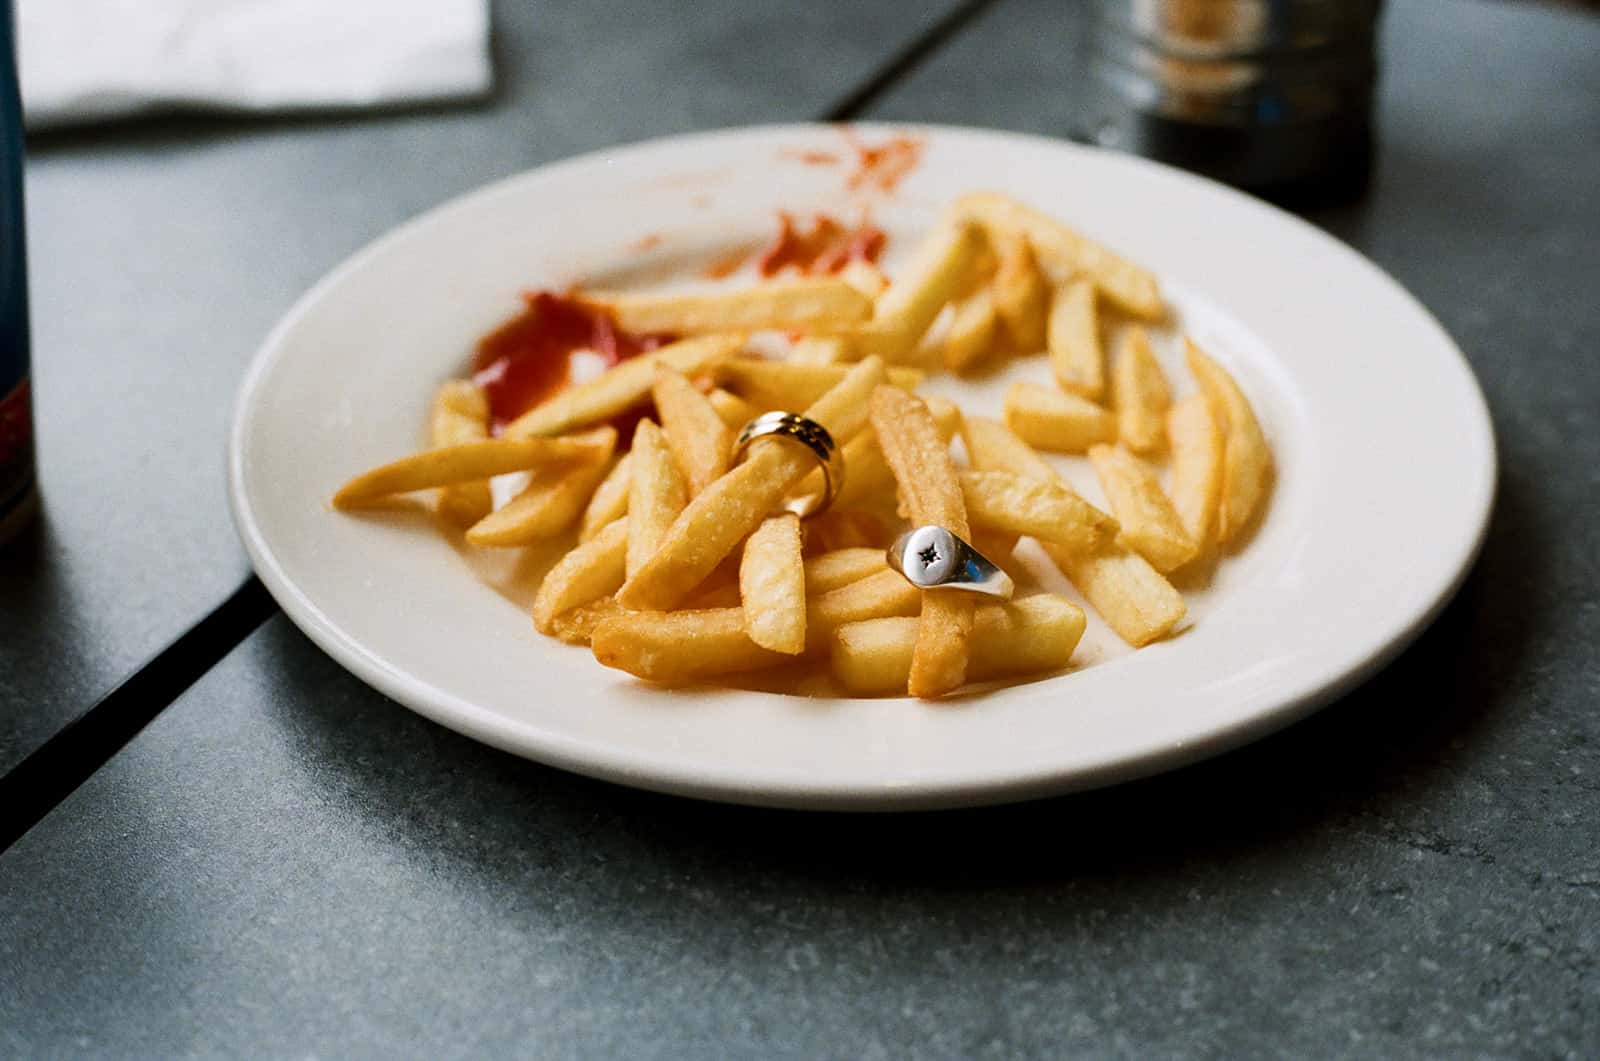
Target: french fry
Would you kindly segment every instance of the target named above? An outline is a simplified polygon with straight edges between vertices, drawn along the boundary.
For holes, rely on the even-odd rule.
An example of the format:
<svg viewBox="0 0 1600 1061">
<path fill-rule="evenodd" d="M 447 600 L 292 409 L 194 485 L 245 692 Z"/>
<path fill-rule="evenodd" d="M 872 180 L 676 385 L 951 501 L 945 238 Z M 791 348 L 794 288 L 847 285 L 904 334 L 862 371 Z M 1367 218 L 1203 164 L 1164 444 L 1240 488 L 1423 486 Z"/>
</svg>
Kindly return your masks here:
<svg viewBox="0 0 1600 1061">
<path fill-rule="evenodd" d="M 1116 537 L 1119 527 L 1118 521 L 1086 502 L 1062 482 L 1005 472 L 969 471 L 959 475 L 969 520 L 974 526 L 1016 535 L 1027 535 L 1043 541 L 1051 541 L 1081 551 L 1093 548 Z"/>
<path fill-rule="evenodd" d="M 900 575 L 885 566 L 883 570 L 808 599 L 807 634 L 809 647 L 815 649 L 825 647 L 834 631 L 846 623 L 891 616 L 917 616 L 923 607 L 923 593 Z"/>
<path fill-rule="evenodd" d="M 643 402 L 649 395 L 659 367 L 665 366 L 689 376 L 705 372 L 719 361 L 738 352 L 746 338 L 738 333 L 694 337 L 670 344 L 650 353 L 621 362 L 594 379 L 568 387 L 508 424 L 501 433 L 502 438 L 519 439 L 563 434 L 579 427 L 608 420 Z"/>
<path fill-rule="evenodd" d="M 628 530 L 625 568 L 629 575 L 640 569 L 657 550 L 668 529 L 688 503 L 688 487 L 680 467 L 668 447 L 663 433 L 653 421 L 641 420 L 637 426 L 630 455 L 632 466 L 628 511 Z"/>
<path fill-rule="evenodd" d="M 667 443 L 684 474 L 691 497 L 725 472 L 729 465 L 734 437 L 733 431 L 725 425 L 710 402 L 681 374 L 664 369 L 659 371 L 652 392 L 657 412 Z"/>
<path fill-rule="evenodd" d="M 1094 287 L 1086 281 L 1076 280 L 1055 289 L 1050 301 L 1047 329 L 1047 343 L 1052 371 L 1058 385 L 1065 391 L 1094 402 L 1101 401 L 1105 391 L 1105 357 L 1100 337 Z"/>
<path fill-rule="evenodd" d="M 707 398 L 724 423 L 736 432 L 745 424 L 759 414 L 757 408 L 731 392 L 720 387 L 710 390 Z"/>
<path fill-rule="evenodd" d="M 791 512 L 767 518 L 746 541 L 740 566 L 739 585 L 747 631 L 756 645 L 795 656 L 804 651 L 806 642 L 806 583 L 801 554 L 801 538 L 799 518 Z"/>
<path fill-rule="evenodd" d="M 436 447 L 486 440 L 489 436 L 489 405 L 483 390 L 470 380 L 450 380 L 441 386 L 435 397 L 430 419 L 430 444 Z M 493 506 L 488 480 L 441 486 L 436 497 L 436 510 L 448 521 L 460 527 L 470 526 L 489 512 Z"/>
<path fill-rule="evenodd" d="M 718 381 L 731 387 L 750 404 L 763 410 L 794 410 L 813 403 L 843 379 L 853 366 L 849 364 L 818 365 L 754 358 L 735 358 L 722 363 L 717 372 Z M 890 382 L 911 391 L 922 382 L 925 374 L 915 369 L 897 366 L 887 370 Z"/>
<path fill-rule="evenodd" d="M 993 282 L 993 296 L 996 310 L 1013 347 L 1021 354 L 1037 353 L 1045 347 L 1047 313 L 1050 299 L 1050 288 L 1037 265 L 1033 251 L 1025 236 L 1018 233 L 1006 233 L 993 241 L 999 249 L 999 263 Z"/>
<path fill-rule="evenodd" d="M 1083 453 L 1093 444 L 1114 440 L 1116 436 L 1116 420 L 1110 411 L 1081 397 L 1032 383 L 1017 381 L 1008 388 L 1004 402 L 1005 422 L 1010 429 L 1030 444 L 1052 451 L 1068 453 Z"/>
<path fill-rule="evenodd" d="M 927 236 L 899 279 L 894 280 L 875 303 L 872 319 L 876 324 L 889 324 L 916 337 L 923 333 L 946 304 L 962 289 L 983 245 L 981 234 L 972 225 L 956 222 L 941 224 Z"/>
<path fill-rule="evenodd" d="M 814 548 L 829 551 L 847 548 L 870 547 L 882 550 L 889 544 L 890 536 L 883 520 L 873 511 L 833 509 L 809 520 L 807 530 L 807 538 Z"/>
<path fill-rule="evenodd" d="M 812 327 L 837 329 L 872 316 L 872 300 L 845 281 L 832 278 L 807 278 L 763 283 L 749 288 L 689 294 L 621 293 L 586 292 L 584 301 L 604 309 L 622 330 L 641 334 L 666 333 L 685 335 L 733 331 L 786 330 Z"/>
<path fill-rule="evenodd" d="M 900 495 L 913 525 L 938 524 L 963 540 L 971 535 L 961 489 L 947 442 L 941 438 L 931 414 L 919 399 L 891 387 L 878 387 L 871 396 L 871 418 L 879 443 L 898 483 Z M 975 605 L 970 595 L 925 591 L 915 650 L 909 673 L 908 692 L 917 697 L 940 697 L 965 682 L 969 638 Z"/>
<path fill-rule="evenodd" d="M 800 339 L 793 344 L 788 360 L 797 364 L 836 364 L 850 360 L 850 348 L 848 340 L 841 336 L 814 336 Z"/>
<path fill-rule="evenodd" d="M 883 549 L 868 547 L 855 547 L 832 550 L 806 559 L 802 565 L 807 596 L 816 596 L 887 570 L 886 556 Z"/>
<path fill-rule="evenodd" d="M 1185 616 L 1186 608 L 1183 598 L 1162 575 L 1139 554 L 1119 544 L 1106 546 L 1087 553 L 1076 553 L 1059 545 L 1041 543 L 1044 550 L 1113 631 L 1134 647 L 1141 647 L 1167 636 Z"/>
<path fill-rule="evenodd" d="M 876 300 L 889 286 L 889 279 L 874 263 L 857 258 L 847 262 L 838 274 L 839 278 L 857 289 L 870 299 Z"/>
<path fill-rule="evenodd" d="M 580 542 L 589 540 L 602 529 L 626 514 L 631 486 L 630 471 L 632 462 L 630 454 L 623 454 L 612 466 L 595 490 L 581 518 L 579 537 Z"/>
<path fill-rule="evenodd" d="M 605 447 L 588 460 L 568 467 L 550 466 L 536 470 L 525 488 L 505 505 L 489 514 L 466 531 L 465 540 L 471 545 L 483 547 L 515 547 L 546 539 L 560 533 L 577 520 L 606 471 L 616 438 L 616 430 L 608 426 L 586 432 Z"/>
<path fill-rule="evenodd" d="M 1083 610 L 1058 596 L 1040 594 L 1006 603 L 986 603 L 976 608 L 970 646 L 969 679 L 976 682 L 1059 670 L 1067 666 L 1086 626 Z M 915 619 L 891 617 L 854 622 L 840 627 L 835 633 L 831 658 L 833 673 L 847 692 L 859 696 L 894 694 L 905 688 L 912 666 L 919 625 Z"/>
<path fill-rule="evenodd" d="M 991 290 L 987 287 L 979 287 L 953 304 L 953 314 L 941 348 L 944 366 L 951 372 L 961 373 L 981 359 L 992 346 L 998 318 Z"/>
<path fill-rule="evenodd" d="M 1142 455 L 1158 454 L 1163 448 L 1165 441 L 1164 417 L 1171 404 L 1170 390 L 1164 374 L 1152 351 L 1143 328 L 1135 326 L 1125 331 L 1112 373 L 1111 384 L 1112 405 L 1117 417 L 1119 438 L 1129 450 Z"/>
<path fill-rule="evenodd" d="M 517 439 L 500 438 L 445 446 L 420 452 L 363 473 L 346 483 L 331 499 L 335 508 L 353 508 L 388 496 L 460 483 L 485 480 L 496 475 L 601 458 L 612 449 L 591 433 L 557 438 Z"/>
<path fill-rule="evenodd" d="M 743 609 L 728 608 L 671 612 L 623 611 L 602 620 L 592 631 L 590 645 L 597 662 L 663 685 L 683 685 L 714 676 L 756 670 L 790 661 L 794 657 L 760 647 L 745 630 Z"/>
<path fill-rule="evenodd" d="M 624 606 L 637 609 L 670 608 L 679 602 L 758 525 L 814 466 L 813 456 L 775 439 L 760 439 L 750 448 L 748 458 L 698 494 L 672 524 L 655 555 L 631 573 L 617 596 Z M 825 427 L 839 445 L 846 445 L 865 423 L 867 398 L 885 378 L 882 360 L 870 357 L 852 367 L 846 376 L 805 411 L 805 415 Z"/>
<path fill-rule="evenodd" d="M 847 510 L 867 505 L 893 488 L 894 478 L 872 431 L 864 430 L 842 449 L 845 472 L 844 483 L 834 500 L 835 509 Z M 962 413 L 954 403 L 931 395 L 923 397 L 943 440 L 948 442 L 958 429 Z M 823 489 L 822 474 L 819 468 L 808 475 L 795 492 L 801 496 L 818 493 Z"/>
<path fill-rule="evenodd" d="M 1167 635 L 1187 613 L 1182 596 L 1145 559 L 1114 540 L 1084 552 L 1047 540 L 1040 545 L 1113 630 L 1133 646 L 1142 646 Z M 965 419 L 964 434 L 970 462 L 979 470 L 1008 471 L 1018 475 L 1058 479 L 1054 470 L 1013 433 L 994 421 L 971 417 Z"/>
<path fill-rule="evenodd" d="M 624 611 L 613 597 L 603 597 L 589 603 L 581 605 L 556 615 L 550 620 L 550 628 L 547 633 L 567 644 L 588 646 L 595 628 L 603 621 Z"/>
<path fill-rule="evenodd" d="M 1046 214 L 997 192 L 974 192 L 956 201 L 955 212 L 980 224 L 995 241 L 1007 233 L 1025 235 L 1041 264 L 1057 284 L 1078 273 L 1089 277 L 1101 293 L 1120 310 L 1141 320 L 1158 321 L 1165 313 L 1157 282 L 1153 275 Z"/>
<path fill-rule="evenodd" d="M 1166 416 L 1172 463 L 1169 491 L 1172 503 L 1187 533 L 1196 544 L 1198 553 L 1202 556 L 1211 549 L 1216 537 L 1216 520 L 1221 492 L 1224 442 L 1221 427 L 1204 393 L 1195 393 L 1175 403 Z"/>
<path fill-rule="evenodd" d="M 1199 550 L 1152 472 L 1137 458 L 1120 447 L 1098 445 L 1090 449 L 1089 456 L 1113 512 L 1120 524 L 1121 541 L 1141 555 L 1163 574 L 1173 571 L 1195 558 Z"/>
<path fill-rule="evenodd" d="M 532 615 L 536 629 L 545 634 L 553 634 L 555 617 L 613 594 L 624 580 L 628 521 L 619 519 L 604 528 L 592 538 L 569 551 L 545 576 L 535 598 Z"/>
<path fill-rule="evenodd" d="M 1190 340 L 1186 340 L 1186 360 L 1212 407 L 1214 413 L 1225 426 L 1221 492 L 1218 514 L 1218 538 L 1223 545 L 1233 540 L 1249 527 L 1270 489 L 1274 469 L 1271 452 L 1251 405 L 1231 375 Z"/>
<path fill-rule="evenodd" d="M 961 433 L 971 467 L 980 470 L 1004 471 L 1017 475 L 1053 481 L 1059 477 L 1053 467 L 1025 442 L 1002 423 L 991 419 L 979 417 L 963 417 Z"/>
</svg>

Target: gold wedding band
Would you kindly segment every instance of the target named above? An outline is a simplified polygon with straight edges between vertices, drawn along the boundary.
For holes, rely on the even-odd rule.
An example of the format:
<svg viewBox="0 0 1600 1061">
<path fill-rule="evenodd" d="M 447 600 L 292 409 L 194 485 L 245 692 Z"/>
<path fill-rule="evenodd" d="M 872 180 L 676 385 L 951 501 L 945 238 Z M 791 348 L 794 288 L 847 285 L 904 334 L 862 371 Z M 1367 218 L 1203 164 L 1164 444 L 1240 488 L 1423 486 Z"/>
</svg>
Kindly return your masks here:
<svg viewBox="0 0 1600 1061">
<path fill-rule="evenodd" d="M 738 434 L 733 455 L 734 462 L 738 463 L 750 445 L 758 438 L 772 438 L 802 447 L 815 459 L 822 470 L 824 485 L 823 492 L 785 500 L 781 507 L 805 519 L 827 510 L 843 483 L 845 471 L 843 456 L 829 432 L 820 423 L 798 414 L 773 410 L 756 417 L 745 424 Z"/>
</svg>

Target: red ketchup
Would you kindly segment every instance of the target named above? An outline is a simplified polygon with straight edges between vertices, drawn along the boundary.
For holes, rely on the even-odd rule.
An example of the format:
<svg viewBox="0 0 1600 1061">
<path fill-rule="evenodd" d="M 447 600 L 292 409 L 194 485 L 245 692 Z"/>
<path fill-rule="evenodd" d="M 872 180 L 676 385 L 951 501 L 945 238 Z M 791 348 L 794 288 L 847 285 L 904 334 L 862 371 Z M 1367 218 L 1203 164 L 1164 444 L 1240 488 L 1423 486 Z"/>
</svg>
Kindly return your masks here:
<svg viewBox="0 0 1600 1061">
<path fill-rule="evenodd" d="M 561 391 L 569 383 L 572 354 L 582 350 L 594 352 L 607 367 L 655 349 L 672 340 L 672 336 L 654 335 L 637 336 L 618 329 L 605 312 L 575 299 L 543 290 L 524 294 L 527 309 L 479 340 L 473 360 L 473 379 L 483 390 L 489 403 L 492 433 L 498 434 L 505 425 Z M 631 438 L 631 431 L 619 440 L 624 447 Z"/>
<path fill-rule="evenodd" d="M 886 243 L 885 232 L 864 220 L 853 228 L 847 228 L 831 216 L 824 214 L 815 215 L 809 228 L 800 228 L 787 212 L 779 212 L 780 230 L 756 260 L 761 276 L 769 277 L 791 268 L 809 275 L 829 275 L 839 272 L 850 262 L 857 260 L 875 263 Z"/>
</svg>

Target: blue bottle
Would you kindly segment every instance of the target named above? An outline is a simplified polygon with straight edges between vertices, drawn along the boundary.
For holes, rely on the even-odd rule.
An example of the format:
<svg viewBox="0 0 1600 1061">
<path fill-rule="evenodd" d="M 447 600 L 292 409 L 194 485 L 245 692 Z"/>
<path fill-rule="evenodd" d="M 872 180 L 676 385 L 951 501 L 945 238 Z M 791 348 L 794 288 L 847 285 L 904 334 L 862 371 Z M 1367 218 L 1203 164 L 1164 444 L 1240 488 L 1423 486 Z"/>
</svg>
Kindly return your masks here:
<svg viewBox="0 0 1600 1061">
<path fill-rule="evenodd" d="M 29 375 L 29 330 L 23 206 L 23 128 L 15 58 L 14 24 L 11 0 L 0 0 L 0 105 L 0 544 L 15 536 L 29 520 L 37 506 Z"/>
</svg>

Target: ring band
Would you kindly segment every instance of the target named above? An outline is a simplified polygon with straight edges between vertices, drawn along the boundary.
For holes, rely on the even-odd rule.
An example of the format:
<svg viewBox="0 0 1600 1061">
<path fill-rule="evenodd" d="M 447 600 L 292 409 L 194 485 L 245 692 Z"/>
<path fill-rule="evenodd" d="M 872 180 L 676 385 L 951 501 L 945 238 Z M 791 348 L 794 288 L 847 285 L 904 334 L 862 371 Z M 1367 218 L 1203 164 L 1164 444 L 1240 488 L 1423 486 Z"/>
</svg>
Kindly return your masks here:
<svg viewBox="0 0 1600 1061">
<path fill-rule="evenodd" d="M 887 551 L 887 564 L 915 586 L 924 590 L 951 590 L 978 593 L 1005 599 L 1013 596 L 1014 582 L 1008 575 L 969 544 L 942 526 L 929 524 L 900 535 Z"/>
<path fill-rule="evenodd" d="M 738 434 L 733 453 L 733 462 L 738 463 L 750 445 L 758 438 L 768 437 L 798 445 L 806 450 L 817 462 L 822 471 L 824 486 L 823 492 L 785 500 L 781 507 L 804 519 L 821 513 L 829 507 L 843 483 L 845 471 L 843 456 L 831 435 L 823 425 L 802 415 L 780 411 L 770 411 L 754 418 L 744 425 Z"/>
</svg>

